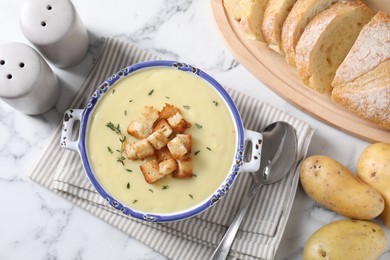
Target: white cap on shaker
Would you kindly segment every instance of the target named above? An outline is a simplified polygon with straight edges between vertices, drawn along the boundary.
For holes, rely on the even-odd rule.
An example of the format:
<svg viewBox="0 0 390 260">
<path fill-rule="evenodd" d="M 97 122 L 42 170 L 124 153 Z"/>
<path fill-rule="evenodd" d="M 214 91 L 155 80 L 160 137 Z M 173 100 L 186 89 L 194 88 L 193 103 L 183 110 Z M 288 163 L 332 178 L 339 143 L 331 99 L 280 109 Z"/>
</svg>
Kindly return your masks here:
<svg viewBox="0 0 390 260">
<path fill-rule="evenodd" d="M 59 83 L 57 77 L 44 59 L 32 48 L 26 44 L 13 42 L 0 45 L 0 98 L 13 107 L 26 114 L 33 115 L 41 114 L 52 108 L 56 103 L 59 97 L 60 91 Z"/>
<path fill-rule="evenodd" d="M 80 62 L 87 53 L 89 41 L 87 31 L 73 5 L 70 0 L 27 0 L 22 5 L 20 11 L 20 23 L 21 29 L 25 37 L 36 47 L 43 57 L 56 66 L 62 68 L 70 67 Z"/>
</svg>

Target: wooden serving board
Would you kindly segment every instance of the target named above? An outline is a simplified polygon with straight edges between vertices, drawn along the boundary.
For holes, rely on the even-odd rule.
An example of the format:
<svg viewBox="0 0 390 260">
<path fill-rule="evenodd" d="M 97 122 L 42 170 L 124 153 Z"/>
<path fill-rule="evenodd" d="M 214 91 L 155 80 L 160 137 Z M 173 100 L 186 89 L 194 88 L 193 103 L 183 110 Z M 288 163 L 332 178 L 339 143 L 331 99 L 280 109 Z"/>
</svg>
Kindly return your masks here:
<svg viewBox="0 0 390 260">
<path fill-rule="evenodd" d="M 370 142 L 383 142 L 390 143 L 390 130 L 380 127 L 354 115 L 352 113 L 332 102 L 328 94 L 320 94 L 304 86 L 298 75 L 295 67 L 288 65 L 283 56 L 282 56 L 268 48 L 266 44 L 261 42 L 247 39 L 239 26 L 239 22 L 229 17 L 223 6 L 222 0 L 210 0 L 211 8 L 217 27 L 223 38 L 227 46 L 239 62 L 244 66 L 256 77 L 270 89 L 290 103 L 324 122 L 349 134 Z M 382 0 L 365 0 L 366 3 L 375 10 L 382 10 L 390 13 L 390 5 Z"/>
</svg>

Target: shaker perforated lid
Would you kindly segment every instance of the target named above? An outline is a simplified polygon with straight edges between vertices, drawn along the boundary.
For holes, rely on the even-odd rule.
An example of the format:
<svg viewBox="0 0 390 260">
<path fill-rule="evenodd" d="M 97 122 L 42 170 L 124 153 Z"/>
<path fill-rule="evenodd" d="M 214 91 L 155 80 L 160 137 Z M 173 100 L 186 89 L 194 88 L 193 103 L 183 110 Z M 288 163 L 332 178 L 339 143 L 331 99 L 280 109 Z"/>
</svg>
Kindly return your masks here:
<svg viewBox="0 0 390 260">
<path fill-rule="evenodd" d="M 27 1 L 21 6 L 20 15 L 20 21 L 22 32 L 33 44 L 42 45 L 46 45 L 55 43 L 63 38 L 74 25 L 73 24 L 77 15 L 73 5 L 69 0 L 36 0 L 32 1 Z"/>
<path fill-rule="evenodd" d="M 9 43 L 0 45 L 0 96 L 7 98 L 17 98 L 31 91 L 33 86 L 32 83 L 36 82 L 42 71 L 41 62 L 41 57 L 34 49 L 27 45 L 22 43 Z"/>
</svg>

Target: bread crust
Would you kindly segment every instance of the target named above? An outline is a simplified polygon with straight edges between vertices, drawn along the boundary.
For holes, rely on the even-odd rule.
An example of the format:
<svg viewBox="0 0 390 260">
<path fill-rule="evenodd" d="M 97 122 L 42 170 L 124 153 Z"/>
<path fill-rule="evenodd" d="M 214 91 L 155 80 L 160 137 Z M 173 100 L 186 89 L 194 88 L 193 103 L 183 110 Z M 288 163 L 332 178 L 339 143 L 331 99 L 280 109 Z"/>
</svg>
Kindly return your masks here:
<svg viewBox="0 0 390 260">
<path fill-rule="evenodd" d="M 263 20 L 264 13 L 268 2 L 268 0 L 241 0 L 240 4 L 242 9 L 242 16 L 240 21 L 240 25 L 243 31 L 248 38 L 254 40 L 265 42 L 265 39 L 261 28 Z"/>
<path fill-rule="evenodd" d="M 267 5 L 267 7 L 264 13 L 263 21 L 262 26 L 262 31 L 266 41 L 268 44 L 269 48 L 281 54 L 284 54 L 282 47 L 281 40 L 281 35 L 283 24 L 289 13 L 296 1 L 297 0 L 270 0 Z"/>
<path fill-rule="evenodd" d="M 335 102 L 351 111 L 359 116 L 380 126 L 390 129 L 390 15 L 383 12 L 378 12 L 363 28 L 351 50 L 337 71 L 336 76 L 332 84 L 333 88 L 331 98 Z"/>
<path fill-rule="evenodd" d="M 359 116 L 380 126 L 390 129 L 390 58 L 372 70 L 351 82 L 347 83 L 341 87 L 335 88 L 332 92 L 332 100 L 351 111 Z"/>
<path fill-rule="evenodd" d="M 351 1 L 347 2 L 339 2 L 334 4 L 329 8 L 317 15 L 307 26 L 301 36 L 296 47 L 296 64 L 299 75 L 305 85 L 321 93 L 331 92 L 332 88 L 331 83 L 333 79 L 337 68 L 341 63 L 355 41 L 363 25 L 369 21 L 373 15 L 372 11 L 360 1 Z M 344 38 L 342 33 L 349 33 Z"/>
<path fill-rule="evenodd" d="M 295 61 L 296 53 L 295 51 L 298 41 L 306 26 L 311 20 L 311 19 L 337 1 L 338 0 L 297 0 L 297 1 L 289 13 L 283 25 L 281 36 L 281 42 L 283 51 L 285 54 L 286 61 L 291 65 L 295 65 Z"/>
<path fill-rule="evenodd" d="M 347 56 L 336 72 L 335 78 L 332 83 L 333 88 L 346 83 L 352 81 L 373 69 L 386 60 L 390 58 L 390 15 L 383 12 L 378 12 L 363 28 Z"/>
</svg>

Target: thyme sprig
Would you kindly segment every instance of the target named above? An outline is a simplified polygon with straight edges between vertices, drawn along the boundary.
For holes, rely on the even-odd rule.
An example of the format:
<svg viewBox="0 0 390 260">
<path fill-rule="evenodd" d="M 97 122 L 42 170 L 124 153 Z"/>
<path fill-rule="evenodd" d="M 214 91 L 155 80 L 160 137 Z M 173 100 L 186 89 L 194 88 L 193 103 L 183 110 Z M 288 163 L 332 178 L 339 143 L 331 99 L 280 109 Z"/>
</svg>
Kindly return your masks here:
<svg viewBox="0 0 390 260">
<path fill-rule="evenodd" d="M 111 121 L 107 123 L 106 126 L 116 133 L 120 135 L 122 135 L 120 128 L 120 125 L 118 124 L 115 126 Z"/>
<path fill-rule="evenodd" d="M 126 158 L 123 154 L 124 149 L 123 148 L 123 144 L 124 144 L 126 140 L 126 136 L 122 134 L 119 123 L 116 125 L 110 121 L 105 125 L 117 134 L 120 135 L 119 140 L 122 145 L 122 149 L 115 149 L 117 150 L 114 150 L 120 154 L 116 161 L 120 163 L 124 166 L 125 166 L 125 164 L 124 162 Z M 108 151 L 112 154 L 113 154 L 113 150 L 109 147 L 107 146 Z"/>
</svg>

